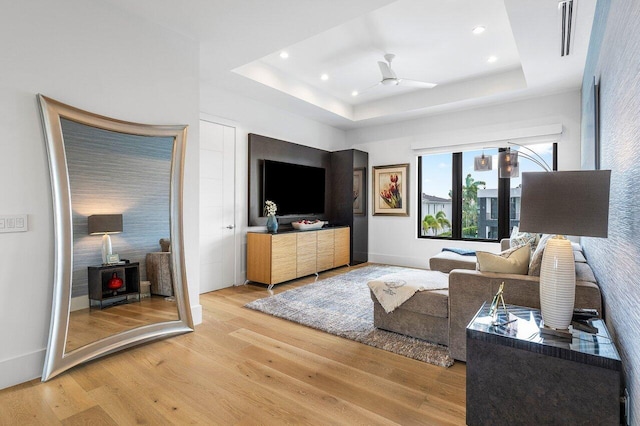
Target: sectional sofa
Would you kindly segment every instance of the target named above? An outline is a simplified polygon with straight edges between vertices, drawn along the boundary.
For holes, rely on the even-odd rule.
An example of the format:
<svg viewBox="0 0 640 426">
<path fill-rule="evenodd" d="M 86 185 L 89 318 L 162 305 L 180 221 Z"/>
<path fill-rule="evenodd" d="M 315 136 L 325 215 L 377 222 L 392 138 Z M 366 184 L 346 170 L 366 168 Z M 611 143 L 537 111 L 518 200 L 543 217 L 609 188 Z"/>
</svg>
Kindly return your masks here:
<svg viewBox="0 0 640 426">
<path fill-rule="evenodd" d="M 390 313 L 386 313 L 373 294 L 374 310 L 374 323 L 376 327 L 432 341 L 442 345 L 448 345 L 452 357 L 457 360 L 466 361 L 466 327 L 484 302 L 490 302 L 500 286 L 504 281 L 504 300 L 508 304 L 540 308 L 539 276 L 476 271 L 476 257 L 446 253 L 436 256 L 430 263 L 432 268 L 448 274 L 448 290 L 418 292 L 413 297 Z M 602 315 L 602 297 L 593 272 L 586 260 L 579 245 L 574 244 L 574 254 L 576 270 L 576 282 L 575 307 L 596 309 Z M 510 240 L 503 240 L 502 247 L 508 248 Z"/>
</svg>

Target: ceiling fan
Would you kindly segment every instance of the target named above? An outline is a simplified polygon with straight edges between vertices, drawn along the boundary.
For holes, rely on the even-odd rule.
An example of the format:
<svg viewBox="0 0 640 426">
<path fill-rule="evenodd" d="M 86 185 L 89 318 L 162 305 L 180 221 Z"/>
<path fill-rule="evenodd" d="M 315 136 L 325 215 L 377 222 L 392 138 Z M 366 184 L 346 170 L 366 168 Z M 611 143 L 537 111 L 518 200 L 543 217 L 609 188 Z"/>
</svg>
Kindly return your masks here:
<svg viewBox="0 0 640 426">
<path fill-rule="evenodd" d="M 409 87 L 424 88 L 433 88 L 438 84 L 402 78 L 399 79 L 391 67 L 391 63 L 396 55 L 388 53 L 383 56 L 387 63 L 378 60 L 378 64 L 382 75 L 382 80 L 374 85 L 364 89 L 361 93 L 382 84 L 383 85 L 397 85 Z"/>
</svg>

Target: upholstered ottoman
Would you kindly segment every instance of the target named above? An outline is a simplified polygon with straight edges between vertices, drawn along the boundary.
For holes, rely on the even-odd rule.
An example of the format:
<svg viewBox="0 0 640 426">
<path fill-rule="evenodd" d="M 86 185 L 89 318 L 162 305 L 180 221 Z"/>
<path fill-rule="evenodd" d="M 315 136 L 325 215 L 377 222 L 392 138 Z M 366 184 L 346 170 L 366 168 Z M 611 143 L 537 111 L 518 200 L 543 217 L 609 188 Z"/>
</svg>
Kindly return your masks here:
<svg viewBox="0 0 640 426">
<path fill-rule="evenodd" d="M 431 271 L 438 271 L 444 273 L 448 273 L 454 269 L 462 269 L 475 270 L 477 260 L 476 256 L 463 255 L 448 251 L 443 251 L 429 259 L 429 263 Z"/>
<path fill-rule="evenodd" d="M 448 275 L 437 271 L 421 270 L 410 270 L 411 278 L 420 277 L 426 284 L 427 290 L 417 292 L 406 301 L 392 311 L 387 313 L 376 297 L 373 291 L 370 292 L 374 305 L 374 325 L 378 328 L 418 338 L 443 345 L 448 345 Z M 404 273 L 400 272 L 380 277 L 372 281 L 390 281 L 401 282 L 408 276 Z"/>
</svg>

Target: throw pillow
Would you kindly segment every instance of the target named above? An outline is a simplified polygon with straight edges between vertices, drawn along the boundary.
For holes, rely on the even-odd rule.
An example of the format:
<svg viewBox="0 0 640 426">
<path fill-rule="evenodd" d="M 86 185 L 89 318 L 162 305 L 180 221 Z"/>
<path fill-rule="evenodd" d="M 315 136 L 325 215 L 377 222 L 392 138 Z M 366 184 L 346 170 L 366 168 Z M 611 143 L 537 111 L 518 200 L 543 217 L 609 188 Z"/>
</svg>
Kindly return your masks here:
<svg viewBox="0 0 640 426">
<path fill-rule="evenodd" d="M 547 242 L 553 235 L 549 234 L 545 234 L 540 240 L 537 245 L 536 249 L 531 257 L 531 261 L 529 265 L 529 275 L 534 276 L 540 276 L 540 272 L 542 260 L 544 252 Z"/>
<path fill-rule="evenodd" d="M 587 261 L 582 251 L 573 250 L 574 255 L 574 259 L 576 263 L 587 263 Z"/>
<path fill-rule="evenodd" d="M 478 263 L 478 270 L 484 272 L 490 272 L 526 275 L 529 267 L 529 262 L 531 250 L 529 245 L 527 245 L 510 249 L 498 254 L 491 253 L 487 252 L 477 251 L 476 255 Z"/>
<path fill-rule="evenodd" d="M 522 246 L 526 244 L 530 244 L 532 252 L 534 251 L 536 247 L 538 242 L 539 234 L 535 234 L 526 232 L 516 232 L 514 236 L 513 232 L 509 240 L 510 244 L 510 247 L 518 247 Z"/>
</svg>

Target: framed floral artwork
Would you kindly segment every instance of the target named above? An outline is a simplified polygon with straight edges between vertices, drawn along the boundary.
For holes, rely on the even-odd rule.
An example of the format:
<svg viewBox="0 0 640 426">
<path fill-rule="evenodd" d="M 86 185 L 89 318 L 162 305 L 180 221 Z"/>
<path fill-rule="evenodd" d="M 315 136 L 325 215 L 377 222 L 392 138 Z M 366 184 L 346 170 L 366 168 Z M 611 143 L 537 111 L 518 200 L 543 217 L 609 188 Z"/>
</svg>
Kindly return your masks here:
<svg viewBox="0 0 640 426">
<path fill-rule="evenodd" d="M 353 172 L 353 214 L 356 215 L 362 216 L 366 214 L 366 192 L 365 194 L 366 184 L 365 180 L 366 178 L 366 173 L 365 168 L 356 168 Z"/>
<path fill-rule="evenodd" d="M 373 177 L 373 204 L 373 215 L 405 216 L 409 216 L 409 211 L 408 207 L 409 201 L 408 197 L 409 171 L 409 164 L 397 164 L 399 165 L 379 166 L 374 166 L 372 171 Z"/>
</svg>

